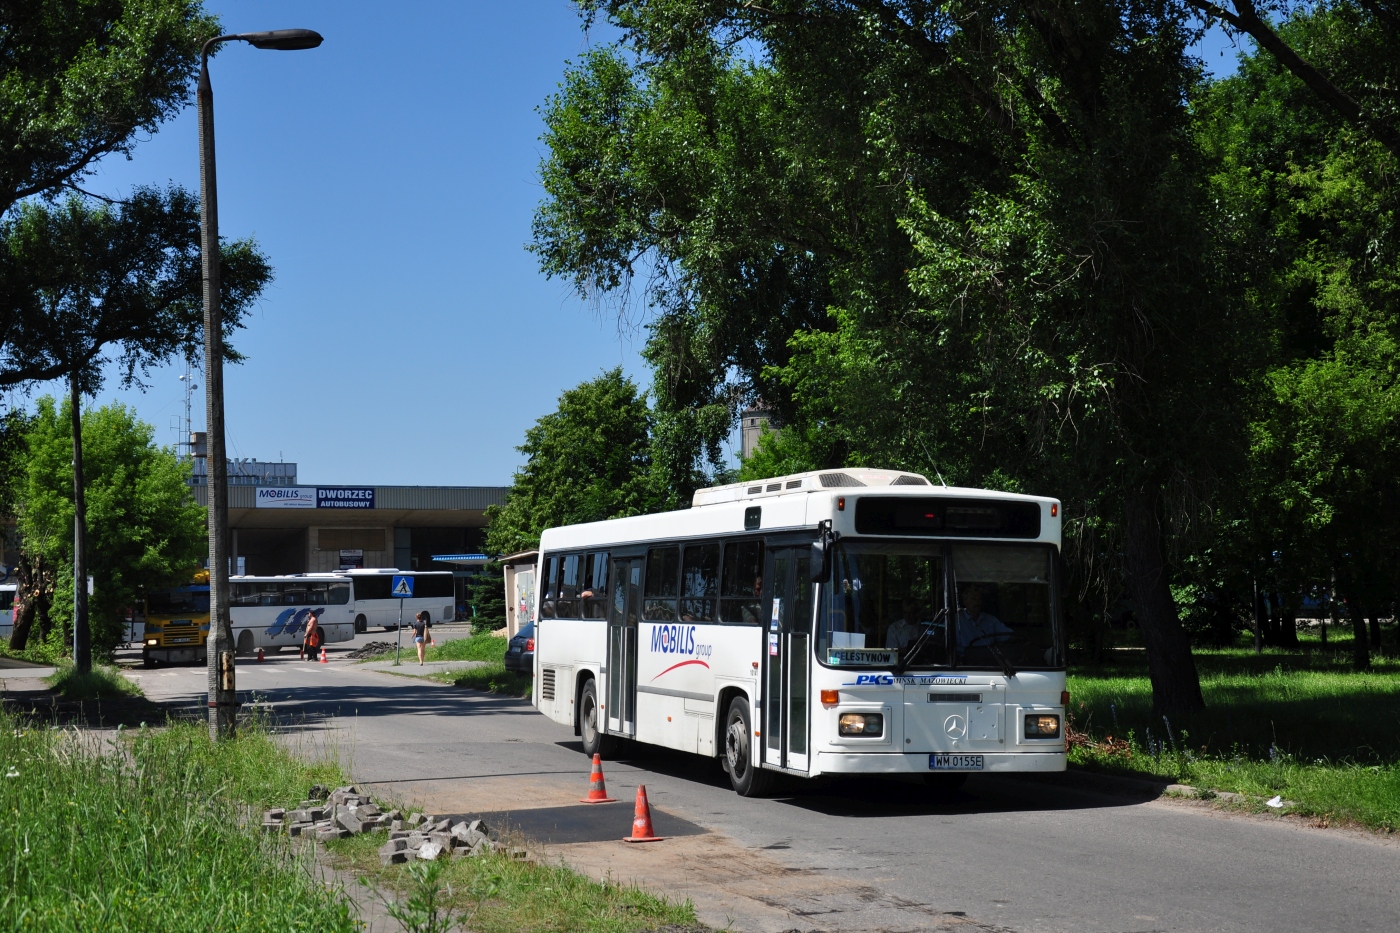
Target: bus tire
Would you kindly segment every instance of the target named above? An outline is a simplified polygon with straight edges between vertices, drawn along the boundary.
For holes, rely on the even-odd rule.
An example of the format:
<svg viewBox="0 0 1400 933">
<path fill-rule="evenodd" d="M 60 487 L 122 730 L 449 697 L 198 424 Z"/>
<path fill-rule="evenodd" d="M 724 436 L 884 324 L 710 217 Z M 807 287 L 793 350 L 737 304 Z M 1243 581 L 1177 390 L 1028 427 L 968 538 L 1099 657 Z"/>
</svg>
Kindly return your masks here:
<svg viewBox="0 0 1400 933">
<path fill-rule="evenodd" d="M 240 633 L 237 641 L 236 654 L 242 656 L 251 656 L 255 651 L 254 636 L 252 630 L 246 630 Z"/>
<path fill-rule="evenodd" d="M 142 663 L 144 668 L 153 668 L 156 662 L 149 654 L 143 654 Z"/>
<path fill-rule="evenodd" d="M 600 725 L 596 681 L 590 677 L 584 684 L 580 692 L 579 711 L 579 725 L 584 753 L 590 757 L 595 754 L 607 757 L 612 755 L 616 747 L 615 737 L 604 734 Z"/>
<path fill-rule="evenodd" d="M 358 634 L 367 632 L 368 626 L 366 615 L 360 614 L 355 618 L 354 627 L 354 631 Z"/>
<path fill-rule="evenodd" d="M 725 721 L 723 759 L 723 767 L 729 776 L 732 787 L 742 797 L 758 797 L 766 795 L 773 785 L 773 775 L 753 764 L 752 745 L 753 730 L 751 725 L 748 699 L 743 696 L 736 696 L 731 703 Z"/>
</svg>

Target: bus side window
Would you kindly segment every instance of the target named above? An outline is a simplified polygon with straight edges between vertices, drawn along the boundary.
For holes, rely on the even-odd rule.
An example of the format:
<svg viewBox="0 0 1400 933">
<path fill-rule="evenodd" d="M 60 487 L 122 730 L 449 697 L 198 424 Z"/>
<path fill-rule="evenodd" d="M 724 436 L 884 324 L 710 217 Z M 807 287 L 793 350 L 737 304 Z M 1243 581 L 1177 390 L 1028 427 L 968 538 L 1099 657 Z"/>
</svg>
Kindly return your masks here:
<svg viewBox="0 0 1400 933">
<path fill-rule="evenodd" d="M 713 622 L 717 620 L 716 597 L 718 593 L 720 546 L 718 541 L 685 546 L 681 582 L 680 616 L 682 621 Z"/>
<path fill-rule="evenodd" d="M 551 555 L 545 561 L 544 577 L 540 584 L 539 594 L 541 618 L 556 618 L 556 604 L 558 588 L 558 571 L 559 559 L 557 555 Z"/>
<path fill-rule="evenodd" d="M 562 569 L 557 610 L 559 618 L 576 619 L 581 617 L 579 595 L 580 589 L 580 555 L 572 554 L 562 557 Z"/>
<path fill-rule="evenodd" d="M 605 551 L 587 553 L 583 581 L 584 619 L 604 619 L 607 615 L 607 597 L 609 553 Z"/>
<path fill-rule="evenodd" d="M 723 566 L 720 583 L 721 589 L 721 621 L 730 624 L 758 624 L 762 622 L 760 600 L 762 592 L 763 542 L 759 540 L 727 542 L 724 546 Z"/>
<path fill-rule="evenodd" d="M 644 589 L 643 618 L 648 621 L 676 621 L 679 574 L 679 547 L 650 548 L 647 556 Z"/>
</svg>

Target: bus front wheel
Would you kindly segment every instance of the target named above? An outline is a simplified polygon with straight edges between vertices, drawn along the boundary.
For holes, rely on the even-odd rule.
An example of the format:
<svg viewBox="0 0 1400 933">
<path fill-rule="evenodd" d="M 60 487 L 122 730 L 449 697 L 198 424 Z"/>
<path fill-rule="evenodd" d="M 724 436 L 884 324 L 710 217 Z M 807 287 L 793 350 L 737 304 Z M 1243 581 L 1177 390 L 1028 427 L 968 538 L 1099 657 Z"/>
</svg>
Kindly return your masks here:
<svg viewBox="0 0 1400 933">
<path fill-rule="evenodd" d="M 754 765 L 751 745 L 753 732 L 750 721 L 749 702 L 746 697 L 738 696 L 732 701 L 725 722 L 723 765 L 729 776 L 732 787 L 740 796 L 751 797 L 764 796 L 772 786 L 773 776 Z"/>
<path fill-rule="evenodd" d="M 589 679 L 584 685 L 581 691 L 579 704 L 580 730 L 584 752 L 589 756 L 596 754 L 606 757 L 611 755 L 616 746 L 616 740 L 611 736 L 605 735 L 600 727 L 600 714 L 596 690 L 596 680 Z"/>
<path fill-rule="evenodd" d="M 367 632 L 368 625 L 366 616 L 362 614 L 356 616 L 354 623 L 354 630 L 357 634 Z"/>
<path fill-rule="evenodd" d="M 254 637 L 253 632 L 249 630 L 244 630 L 239 636 L 236 648 L 236 653 L 241 656 L 250 656 L 255 653 Z"/>
</svg>

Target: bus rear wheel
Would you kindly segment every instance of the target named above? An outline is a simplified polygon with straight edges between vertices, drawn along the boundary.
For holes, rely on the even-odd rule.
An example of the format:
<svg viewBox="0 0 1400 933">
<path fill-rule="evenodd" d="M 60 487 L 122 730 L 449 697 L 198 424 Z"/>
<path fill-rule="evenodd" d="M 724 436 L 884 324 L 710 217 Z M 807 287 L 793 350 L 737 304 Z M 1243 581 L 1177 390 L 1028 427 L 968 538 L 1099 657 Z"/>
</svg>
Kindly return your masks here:
<svg viewBox="0 0 1400 933">
<path fill-rule="evenodd" d="M 242 656 L 250 656 L 255 653 L 254 637 L 253 632 L 249 630 L 245 630 L 239 635 L 236 648 L 236 654 Z"/>
<path fill-rule="evenodd" d="M 773 784 L 773 775 L 754 765 L 751 744 L 753 733 L 750 721 L 748 698 L 740 696 L 732 700 L 725 722 L 723 765 L 729 776 L 732 787 L 740 796 L 758 797 L 766 795 Z"/>
<path fill-rule="evenodd" d="M 367 632 L 368 625 L 366 615 L 360 614 L 355 618 L 354 625 L 354 630 L 357 634 Z"/>
<path fill-rule="evenodd" d="M 596 680 L 589 679 L 584 685 L 580 693 L 579 712 L 579 724 L 584 752 L 589 756 L 596 754 L 606 757 L 612 754 L 616 746 L 614 737 L 603 734 L 600 724 L 600 713 L 596 690 Z"/>
</svg>

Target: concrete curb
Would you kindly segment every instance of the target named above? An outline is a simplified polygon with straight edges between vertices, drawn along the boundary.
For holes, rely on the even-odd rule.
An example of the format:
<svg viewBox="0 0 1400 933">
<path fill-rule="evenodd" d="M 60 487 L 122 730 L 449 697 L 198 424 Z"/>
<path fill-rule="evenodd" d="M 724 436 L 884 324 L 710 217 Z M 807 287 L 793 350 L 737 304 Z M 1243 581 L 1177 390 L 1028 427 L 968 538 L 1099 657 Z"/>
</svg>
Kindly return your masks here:
<svg viewBox="0 0 1400 933">
<path fill-rule="evenodd" d="M 1202 800 L 1217 799 L 1228 802 L 1264 802 L 1267 798 L 1233 792 L 1204 789 L 1178 783 L 1102 773 L 1073 768 L 1063 772 L 1024 775 L 1022 779 L 1080 790 L 1115 796 L 1150 799 L 1168 796 Z M 1280 809 L 1296 806 L 1295 802 L 1284 800 Z"/>
</svg>

